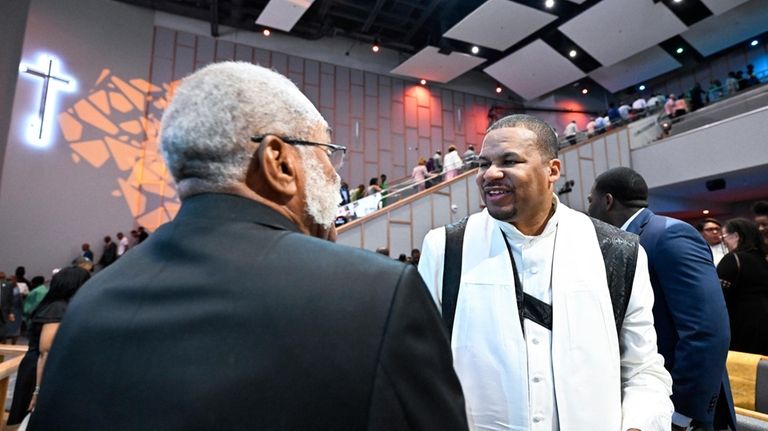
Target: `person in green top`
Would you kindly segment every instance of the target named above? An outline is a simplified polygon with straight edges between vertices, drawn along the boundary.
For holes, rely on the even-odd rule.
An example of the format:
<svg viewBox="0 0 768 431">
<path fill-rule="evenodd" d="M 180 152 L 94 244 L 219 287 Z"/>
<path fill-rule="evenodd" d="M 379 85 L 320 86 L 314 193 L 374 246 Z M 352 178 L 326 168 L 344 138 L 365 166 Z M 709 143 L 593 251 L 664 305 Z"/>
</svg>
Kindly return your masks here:
<svg viewBox="0 0 768 431">
<path fill-rule="evenodd" d="M 34 276 L 30 283 L 30 292 L 23 303 L 23 313 L 24 319 L 29 326 L 29 320 L 32 314 L 39 305 L 48 292 L 48 286 L 46 286 L 44 276 Z"/>
</svg>

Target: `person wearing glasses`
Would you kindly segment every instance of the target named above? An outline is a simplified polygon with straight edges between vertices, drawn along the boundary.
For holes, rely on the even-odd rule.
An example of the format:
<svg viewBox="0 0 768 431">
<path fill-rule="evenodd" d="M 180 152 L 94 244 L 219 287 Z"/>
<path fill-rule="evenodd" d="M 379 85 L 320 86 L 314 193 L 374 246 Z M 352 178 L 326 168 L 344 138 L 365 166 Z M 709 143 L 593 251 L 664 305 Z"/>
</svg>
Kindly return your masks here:
<svg viewBox="0 0 768 431">
<path fill-rule="evenodd" d="M 768 355 L 768 326 L 765 322 L 768 311 L 768 246 L 762 241 L 762 237 L 755 223 L 745 218 L 736 218 L 726 222 L 722 229 L 722 240 L 730 252 L 723 258 L 716 268 L 724 291 L 730 317 L 731 329 L 731 350 L 764 355 Z"/>
<path fill-rule="evenodd" d="M 164 156 L 182 202 L 177 218 L 156 230 L 144 243 L 96 276 L 72 303 L 52 349 L 30 430 L 235 430 L 467 430 L 463 395 L 452 365 L 450 346 L 437 312 L 415 268 L 368 251 L 334 244 L 339 181 L 338 171 L 344 159 L 345 147 L 332 143 L 329 126 L 309 100 L 285 76 L 250 63 L 226 62 L 205 66 L 182 81 L 163 117 L 160 138 Z"/>
<path fill-rule="evenodd" d="M 699 226 L 699 230 L 702 236 L 709 246 L 711 252 L 713 257 L 713 262 L 715 266 L 719 263 L 723 256 L 728 252 L 721 239 L 721 224 L 717 219 L 711 218 L 706 218 Z"/>
</svg>

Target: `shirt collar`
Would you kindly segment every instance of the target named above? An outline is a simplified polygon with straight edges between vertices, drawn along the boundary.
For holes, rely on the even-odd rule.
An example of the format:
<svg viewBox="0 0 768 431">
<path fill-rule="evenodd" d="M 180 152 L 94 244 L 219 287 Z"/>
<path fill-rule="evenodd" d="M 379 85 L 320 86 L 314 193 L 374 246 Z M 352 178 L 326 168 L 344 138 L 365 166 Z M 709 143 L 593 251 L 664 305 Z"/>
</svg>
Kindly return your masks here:
<svg viewBox="0 0 768 431">
<path fill-rule="evenodd" d="M 625 222 L 621 227 L 622 230 L 626 231 L 628 227 L 640 213 L 644 208 L 640 208 L 628 219 Z"/>
<path fill-rule="evenodd" d="M 519 231 L 513 224 L 498 220 L 496 222 L 504 233 L 510 243 L 517 243 L 527 241 L 533 241 L 547 237 L 551 235 L 556 231 L 560 216 L 562 212 L 561 206 L 558 197 L 553 194 L 552 197 L 553 204 L 555 207 L 555 211 L 549 219 L 542 233 L 538 235 L 526 235 Z"/>
</svg>

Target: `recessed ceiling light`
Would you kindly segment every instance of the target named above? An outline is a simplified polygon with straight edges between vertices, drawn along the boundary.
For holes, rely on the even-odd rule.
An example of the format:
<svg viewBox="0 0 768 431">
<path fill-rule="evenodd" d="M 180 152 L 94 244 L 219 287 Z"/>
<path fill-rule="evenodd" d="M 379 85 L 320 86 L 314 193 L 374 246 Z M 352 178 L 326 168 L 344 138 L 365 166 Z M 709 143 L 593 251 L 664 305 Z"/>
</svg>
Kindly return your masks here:
<svg viewBox="0 0 768 431">
<path fill-rule="evenodd" d="M 424 79 L 421 79 L 420 82 L 421 85 L 426 85 L 427 83 L 428 82 Z"/>
<path fill-rule="evenodd" d="M 646 88 L 646 86 L 644 85 L 640 85 L 639 88 L 640 91 L 644 91 Z"/>
<path fill-rule="evenodd" d="M 681 47 L 679 47 L 678 49 L 677 47 L 676 53 L 678 54 L 682 54 L 684 51 L 685 50 Z"/>
<path fill-rule="evenodd" d="M 683 1 L 681 0 L 673 0 L 674 3 L 680 3 Z"/>
<path fill-rule="evenodd" d="M 501 86 L 502 85 L 497 85 L 496 89 L 496 93 L 500 93 L 504 90 L 503 89 Z"/>
<path fill-rule="evenodd" d="M 471 49 L 472 54 L 478 54 L 479 52 L 479 47 L 477 46 L 473 46 Z"/>
<path fill-rule="evenodd" d="M 569 55 L 572 59 L 573 58 L 577 55 L 577 51 L 576 50 L 573 50 L 569 51 Z"/>
<path fill-rule="evenodd" d="M 271 35 L 271 31 L 270 30 L 265 28 L 262 32 L 264 36 L 268 36 L 267 37 Z"/>
<path fill-rule="evenodd" d="M 584 88 L 585 89 L 581 89 L 583 90 L 581 91 L 583 95 L 589 94 L 587 93 L 589 92 L 588 89 Z"/>
<path fill-rule="evenodd" d="M 555 1 L 553 0 L 546 0 L 544 4 L 546 8 L 550 8 L 554 7 L 555 3 Z"/>
<path fill-rule="evenodd" d="M 711 212 L 710 211 L 706 209 L 705 208 L 702 212 L 702 214 L 707 215 Z"/>
<path fill-rule="evenodd" d="M 375 53 L 379 52 L 380 48 L 379 42 L 376 40 L 375 39 L 371 48 L 374 53 Z"/>
<path fill-rule="evenodd" d="M 751 41 L 750 45 L 753 46 L 753 47 L 758 45 L 758 40 L 754 40 L 752 41 Z"/>
</svg>

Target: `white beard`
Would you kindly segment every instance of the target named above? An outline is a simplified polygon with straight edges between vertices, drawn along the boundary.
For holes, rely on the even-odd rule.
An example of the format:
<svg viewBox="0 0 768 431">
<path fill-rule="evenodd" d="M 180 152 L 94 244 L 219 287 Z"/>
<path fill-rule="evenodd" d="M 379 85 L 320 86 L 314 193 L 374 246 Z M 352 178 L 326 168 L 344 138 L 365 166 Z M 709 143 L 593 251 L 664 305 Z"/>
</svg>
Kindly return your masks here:
<svg viewBox="0 0 768 431">
<path fill-rule="evenodd" d="M 325 176 L 323 164 L 318 159 L 316 155 L 310 151 L 302 151 L 302 163 L 305 174 L 305 180 L 304 191 L 306 198 L 306 212 L 313 219 L 315 223 L 327 228 L 331 226 L 335 221 L 338 210 L 340 183 L 340 178 L 338 174 L 334 174 L 334 178 L 330 180 Z"/>
</svg>

